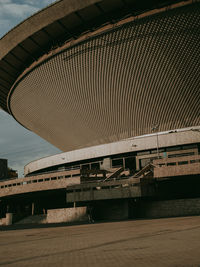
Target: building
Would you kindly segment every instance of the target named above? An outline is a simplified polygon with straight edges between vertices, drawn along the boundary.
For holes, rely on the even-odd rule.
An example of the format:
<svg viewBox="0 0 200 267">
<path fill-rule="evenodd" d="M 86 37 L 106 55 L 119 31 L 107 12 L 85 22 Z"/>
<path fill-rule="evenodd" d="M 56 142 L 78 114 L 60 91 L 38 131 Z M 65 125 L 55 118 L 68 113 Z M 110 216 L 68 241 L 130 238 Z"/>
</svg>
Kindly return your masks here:
<svg viewBox="0 0 200 267">
<path fill-rule="evenodd" d="M 8 172 L 7 159 L 0 159 L 0 180 L 3 180 L 7 178 L 8 176 Z"/>
<path fill-rule="evenodd" d="M 113 142 L 132 137 L 151 133 L 155 124 L 159 124 L 159 132 L 200 125 L 199 104 L 200 100 L 199 91 L 199 28 L 199 1 L 188 1 L 178 2 L 170 1 L 114 1 L 108 0 L 100 1 L 81 1 L 63 0 L 55 3 L 26 20 L 12 30 L 0 40 L 0 81 L 1 107 L 8 112 L 21 124 L 64 151 L 70 151 L 76 149 Z"/>
<path fill-rule="evenodd" d="M 91 171 L 100 169 L 104 167 L 129 169 L 129 174 L 133 175 L 155 160 L 162 160 L 185 157 L 196 161 L 200 152 L 200 77 L 199 73 L 200 51 L 200 1 L 181 1 L 161 0 L 157 1 L 107 0 L 61 0 L 32 16 L 13 29 L 0 40 L 0 106 L 26 128 L 34 132 L 65 152 L 54 156 L 36 160 L 25 167 L 25 176 L 41 175 L 47 172 L 69 171 L 75 169 Z M 166 162 L 157 164 L 169 166 L 180 165 L 178 161 Z"/>
</svg>

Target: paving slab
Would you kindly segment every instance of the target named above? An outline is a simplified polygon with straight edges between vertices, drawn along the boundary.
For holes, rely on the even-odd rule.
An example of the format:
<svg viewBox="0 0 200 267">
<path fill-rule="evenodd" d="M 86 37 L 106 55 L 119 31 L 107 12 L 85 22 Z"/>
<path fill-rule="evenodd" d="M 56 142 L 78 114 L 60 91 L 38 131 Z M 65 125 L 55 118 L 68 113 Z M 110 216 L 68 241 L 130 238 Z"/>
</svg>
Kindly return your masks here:
<svg viewBox="0 0 200 267">
<path fill-rule="evenodd" d="M 115 222 L 108 222 L 89 224 L 67 226 L 51 227 L 41 227 L 30 229 L 23 229 L 0 231 L 0 266 L 63 266 L 73 267 L 80 266 L 100 266 L 98 267 L 126 266 L 200 266 L 200 216 L 186 217 L 148 220 L 135 220 Z"/>
</svg>

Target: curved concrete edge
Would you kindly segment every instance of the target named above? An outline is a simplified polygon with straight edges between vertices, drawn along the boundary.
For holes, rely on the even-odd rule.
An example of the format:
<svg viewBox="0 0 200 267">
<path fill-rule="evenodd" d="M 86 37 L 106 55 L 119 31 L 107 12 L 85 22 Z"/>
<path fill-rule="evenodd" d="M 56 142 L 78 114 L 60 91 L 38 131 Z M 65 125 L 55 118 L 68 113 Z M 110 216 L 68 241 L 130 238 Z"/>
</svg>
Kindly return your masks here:
<svg viewBox="0 0 200 267">
<path fill-rule="evenodd" d="M 4 36 L 0 40 L 0 60 L 7 54 L 15 47 L 20 43 L 38 31 L 50 24 L 72 13 L 85 8 L 93 4 L 102 1 L 100 0 L 62 0 L 55 3 L 43 9 L 25 20 L 10 31 Z"/>
<path fill-rule="evenodd" d="M 157 133 L 147 135 L 135 137 L 120 141 L 102 145 L 94 146 L 68 152 L 61 153 L 51 156 L 42 158 L 29 163 L 24 167 L 24 174 L 25 176 L 33 172 L 41 170 L 50 167 L 56 166 L 61 164 L 70 163 L 78 161 L 92 159 L 92 158 L 107 157 L 117 154 L 131 152 L 135 152 L 144 150 L 155 149 L 157 148 Z M 188 144 L 193 143 L 198 143 L 200 139 L 199 140 L 200 132 L 191 131 L 195 129 L 200 130 L 200 127 L 196 126 L 197 127 L 193 127 L 182 129 L 158 133 L 159 139 L 159 147 L 164 147 L 180 145 Z"/>
</svg>

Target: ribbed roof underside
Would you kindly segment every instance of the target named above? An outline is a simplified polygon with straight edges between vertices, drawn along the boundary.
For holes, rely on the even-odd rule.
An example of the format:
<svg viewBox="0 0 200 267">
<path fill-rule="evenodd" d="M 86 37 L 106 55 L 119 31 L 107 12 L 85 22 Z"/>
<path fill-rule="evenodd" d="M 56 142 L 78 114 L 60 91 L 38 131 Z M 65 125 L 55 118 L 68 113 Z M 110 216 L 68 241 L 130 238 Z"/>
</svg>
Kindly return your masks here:
<svg viewBox="0 0 200 267">
<path fill-rule="evenodd" d="M 140 19 L 111 30 L 65 50 L 44 61 L 24 76 L 16 85 L 10 99 L 10 109 L 17 120 L 25 126 L 62 150 L 67 151 L 78 148 L 110 142 L 134 136 L 150 133 L 154 124 L 159 124 L 159 131 L 181 128 L 191 126 L 200 125 L 200 3 L 182 7 Z"/>
</svg>

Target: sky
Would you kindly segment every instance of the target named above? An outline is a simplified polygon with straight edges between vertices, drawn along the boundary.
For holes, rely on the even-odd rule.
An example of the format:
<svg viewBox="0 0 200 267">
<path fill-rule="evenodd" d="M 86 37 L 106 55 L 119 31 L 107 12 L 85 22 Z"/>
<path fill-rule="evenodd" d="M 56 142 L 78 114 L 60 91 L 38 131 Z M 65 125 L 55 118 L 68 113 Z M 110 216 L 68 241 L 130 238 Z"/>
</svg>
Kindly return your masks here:
<svg viewBox="0 0 200 267">
<path fill-rule="evenodd" d="M 36 159 L 62 152 L 50 144 L 43 139 L 23 127 L 12 118 L 12 117 L 2 110 L 0 110 L 0 158 L 4 158 L 8 159 L 8 166 L 14 169 L 18 170 L 19 177 L 22 177 L 24 172 L 24 166 L 28 163 Z M 10 30 L 25 19 L 39 10 L 56 1 L 54 0 L 0 0 L 0 39 L 4 35 Z"/>
</svg>

